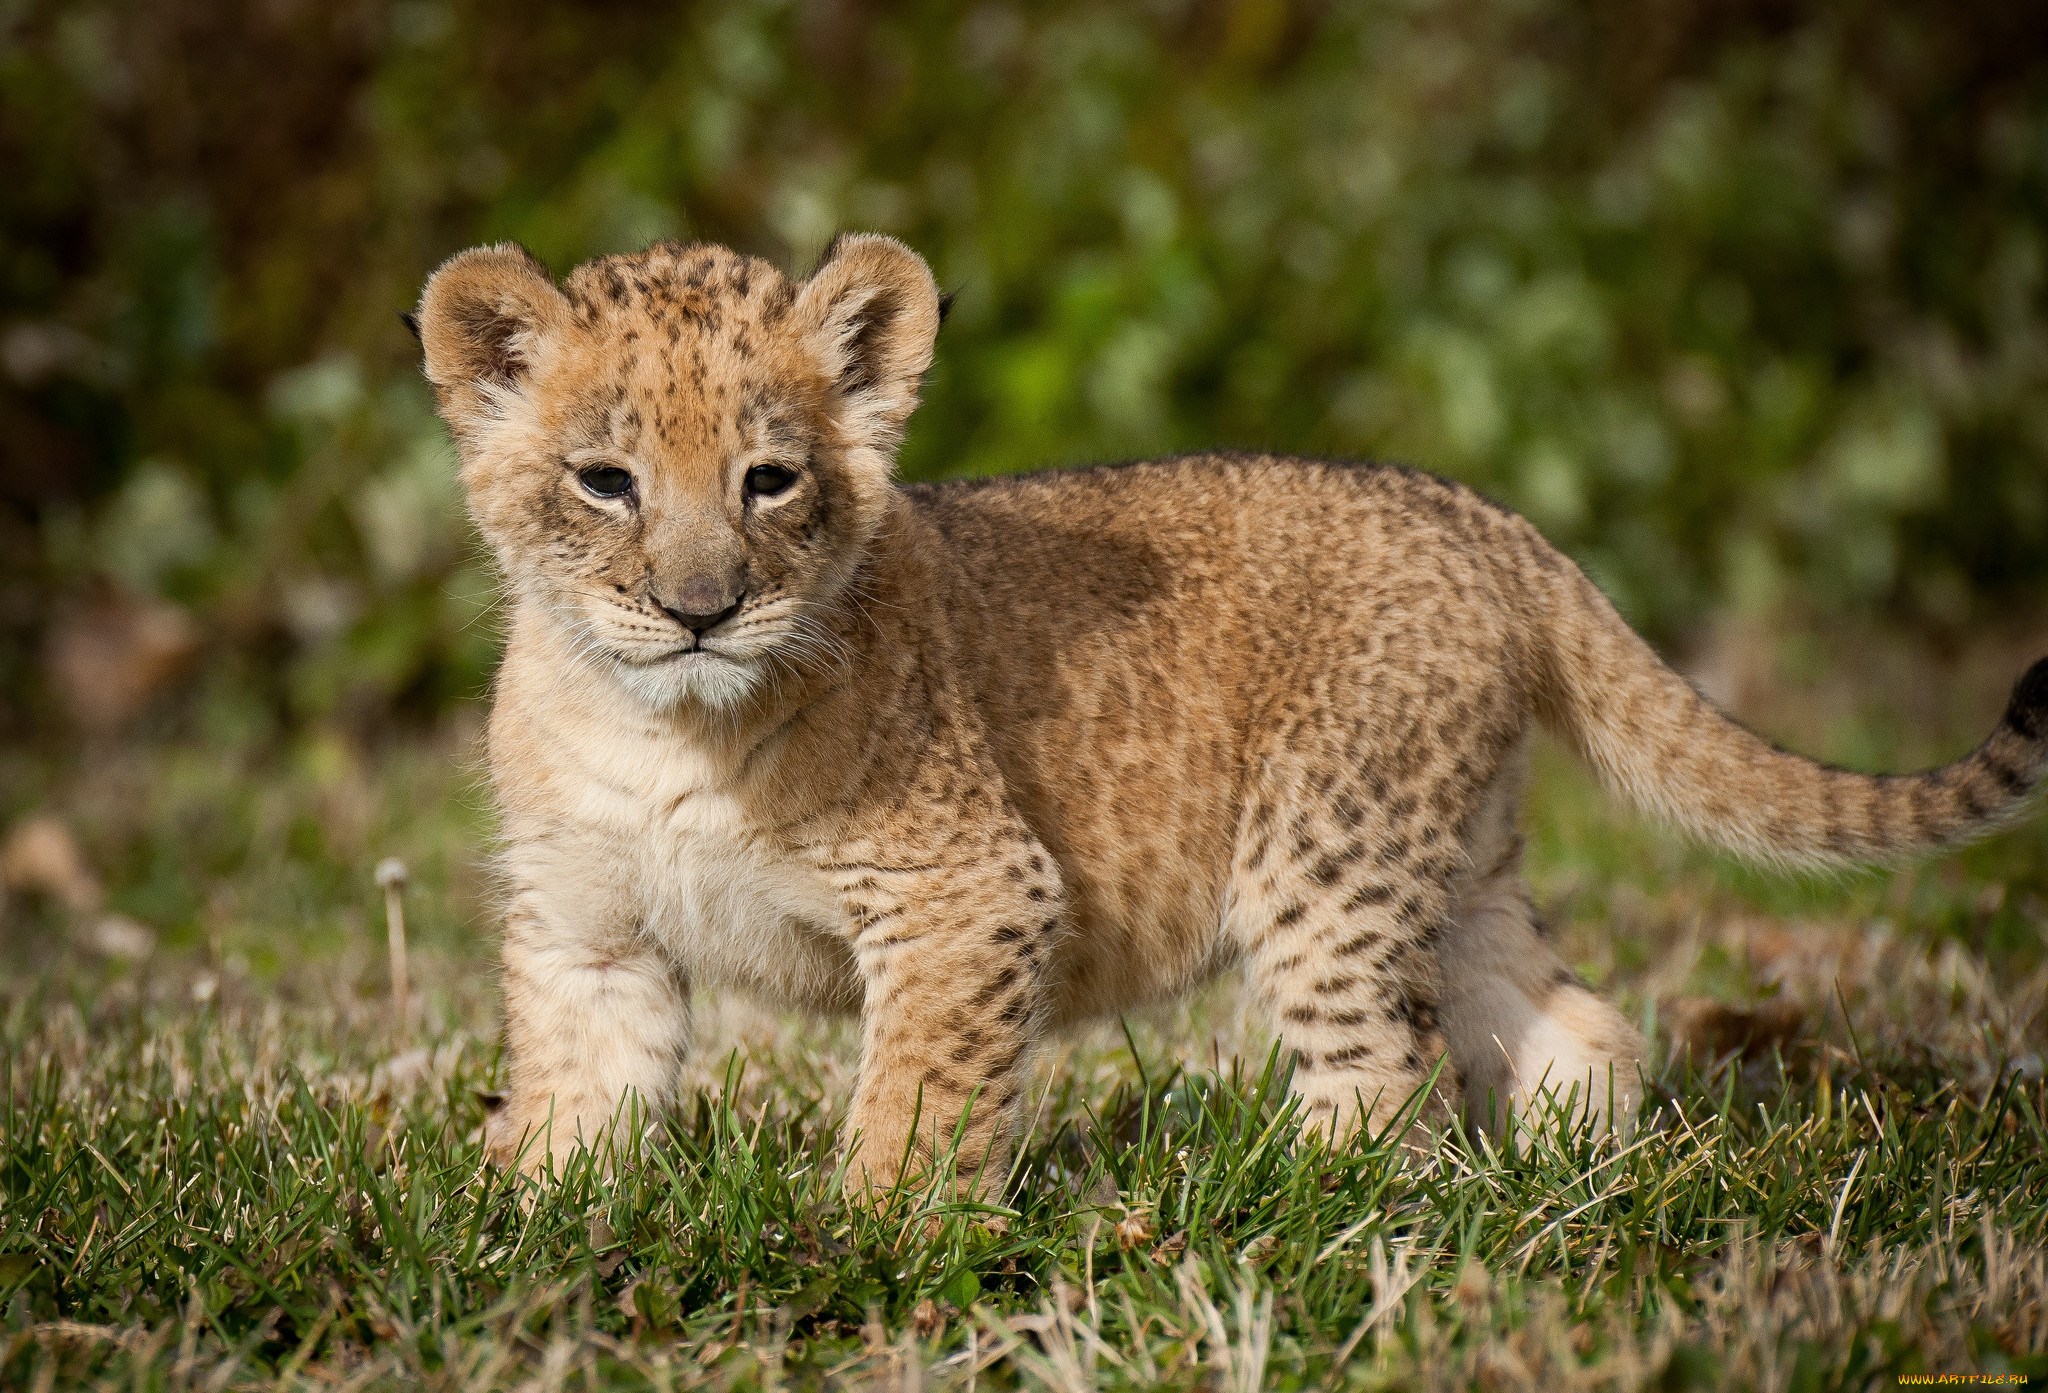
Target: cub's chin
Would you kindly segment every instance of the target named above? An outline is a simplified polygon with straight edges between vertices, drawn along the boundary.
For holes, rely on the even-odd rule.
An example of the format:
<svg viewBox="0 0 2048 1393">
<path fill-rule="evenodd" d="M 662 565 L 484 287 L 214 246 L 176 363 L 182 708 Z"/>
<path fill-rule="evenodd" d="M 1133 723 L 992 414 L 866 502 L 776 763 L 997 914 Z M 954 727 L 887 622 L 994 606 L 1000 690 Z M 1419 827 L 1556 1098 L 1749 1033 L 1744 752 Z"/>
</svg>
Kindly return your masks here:
<svg viewBox="0 0 2048 1393">
<path fill-rule="evenodd" d="M 635 699 L 656 710 L 665 712 L 692 705 L 715 710 L 735 707 L 751 695 L 761 679 L 755 663 L 699 649 L 672 655 L 652 662 L 619 661 L 612 668 L 623 688 Z"/>
</svg>

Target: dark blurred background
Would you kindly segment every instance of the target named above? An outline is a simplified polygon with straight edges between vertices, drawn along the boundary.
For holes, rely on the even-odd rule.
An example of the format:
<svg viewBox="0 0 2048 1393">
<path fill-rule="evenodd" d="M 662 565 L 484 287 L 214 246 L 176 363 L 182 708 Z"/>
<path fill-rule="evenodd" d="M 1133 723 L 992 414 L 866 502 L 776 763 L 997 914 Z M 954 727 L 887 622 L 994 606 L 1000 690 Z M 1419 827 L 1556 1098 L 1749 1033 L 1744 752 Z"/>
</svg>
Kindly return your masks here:
<svg viewBox="0 0 2048 1393">
<path fill-rule="evenodd" d="M 555 268 L 664 237 L 718 239 L 802 270 L 838 228 L 885 229 L 921 249 L 959 298 L 902 469 L 923 479 L 1222 445 L 1402 459 L 1467 480 L 1533 517 L 1661 641 L 1680 644 L 1728 614 L 1766 626 L 1850 617 L 1945 639 L 2042 608 L 2048 546 L 2048 7 L 1983 0 L 1919 7 L 1790 0 L 1415 0 L 1369 5 L 1166 0 L 1130 5 L 480 3 L 476 0 L 4 0 L 0 22 L 0 733 L 18 749 L 128 733 L 242 749 L 313 729 L 359 734 L 435 722 L 488 684 L 492 584 L 463 523 L 449 452 L 398 317 L 437 260 L 479 240 L 518 239 Z"/>
</svg>

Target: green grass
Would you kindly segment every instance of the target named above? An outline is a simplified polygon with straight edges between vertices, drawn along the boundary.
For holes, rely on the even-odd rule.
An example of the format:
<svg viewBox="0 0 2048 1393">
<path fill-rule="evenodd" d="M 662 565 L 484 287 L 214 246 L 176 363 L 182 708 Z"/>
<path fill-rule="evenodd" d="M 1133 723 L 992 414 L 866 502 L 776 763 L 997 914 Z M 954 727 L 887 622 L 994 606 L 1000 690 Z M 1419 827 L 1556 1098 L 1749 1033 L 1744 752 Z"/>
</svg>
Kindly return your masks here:
<svg viewBox="0 0 2048 1393">
<path fill-rule="evenodd" d="M 1334 1153 L 1296 1139 L 1271 1041 L 1233 988 L 1047 1050 L 1014 1183 L 980 1205 L 907 1194 L 882 1213 L 845 1205 L 835 1182 L 836 1139 L 854 1067 L 850 1032 L 707 999 L 690 1103 L 604 1177 L 580 1166 L 550 1188 L 524 1192 L 481 1163 L 482 1094 L 498 1077 L 487 907 L 474 861 L 484 823 L 460 739 L 439 736 L 370 755 L 331 737 L 236 760 L 170 735 L 155 746 L 83 755 L 5 756 L 9 812 L 52 808 L 74 825 L 116 908 L 160 929 L 159 950 L 140 963 L 100 960 L 62 911 L 20 894 L 6 907 L 0 1062 L 0 1386 L 749 1387 L 832 1385 L 1865 1389 L 1917 1372 L 2048 1372 L 2048 963 L 2048 833 L 2038 824 L 1922 870 L 1806 884 L 1762 878 L 1696 854 L 1621 816 L 1560 760 L 1543 761 L 1531 818 L 1537 891 L 1580 967 L 1650 1023 L 1681 997 L 1792 1002 L 1804 1026 L 1779 1047 L 1700 1059 L 1659 1045 L 1649 1114 L 1631 1141 L 1596 1141 L 1553 1126 L 1504 1151 L 1455 1135 L 1427 1165 L 1371 1144 Z M 422 1018 L 401 1032 L 386 1009 L 372 863 L 394 850 L 411 860 Z M 1872 758 L 1913 762 L 1928 749 L 1883 747 Z"/>
<path fill-rule="evenodd" d="M 881 1216 L 838 1201 L 831 1110 L 799 1075 L 744 1088 L 739 1067 L 603 1181 L 583 1166 L 527 1202 L 481 1159 L 475 1139 L 493 1059 L 471 1036 L 448 1030 L 412 1081 L 377 1077 L 385 1039 L 376 1010 L 161 1001 L 124 1020 L 26 996 L 11 1013 L 5 1169 L 6 1381 L 25 1388 L 43 1376 L 261 1383 L 275 1377 L 488 1385 L 550 1367 L 583 1385 L 739 1384 L 887 1375 L 906 1363 L 1008 1383 L 1189 1384 L 1219 1372 L 1228 1386 L 1312 1386 L 1344 1378 L 1359 1387 L 1452 1384 L 1506 1367 L 1509 1386 L 1867 1386 L 1881 1372 L 1981 1368 L 2048 1373 L 2042 1358 L 2048 1194 L 2042 1081 L 2009 1070 L 1985 1091 L 1957 1081 L 1939 1058 L 1892 1048 L 1742 1072 L 1666 1070 L 1659 1115 L 1626 1147 L 1549 1133 L 1510 1155 L 1450 1139 L 1436 1165 L 1405 1164 L 1386 1146 L 1331 1153 L 1296 1143 L 1272 1073 L 1187 1073 L 1152 1057 L 1144 1074 L 1101 1091 L 1094 1069 L 1055 1073 L 1010 1195 L 980 1206 L 906 1196 Z"/>
</svg>

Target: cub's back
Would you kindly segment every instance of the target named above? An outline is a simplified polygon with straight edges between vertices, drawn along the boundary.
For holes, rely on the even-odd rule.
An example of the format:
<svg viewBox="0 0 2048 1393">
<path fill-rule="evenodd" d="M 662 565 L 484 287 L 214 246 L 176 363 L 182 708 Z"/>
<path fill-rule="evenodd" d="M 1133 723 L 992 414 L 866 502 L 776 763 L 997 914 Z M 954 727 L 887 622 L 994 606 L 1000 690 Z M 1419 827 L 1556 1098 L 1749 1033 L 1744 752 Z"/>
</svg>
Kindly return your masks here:
<svg viewBox="0 0 2048 1393">
<path fill-rule="evenodd" d="M 1505 602 L 1538 553 L 1556 556 L 1526 522 L 1459 484 L 1396 466 L 1257 455 L 1207 455 L 905 488 L 914 511 L 943 537 L 960 581 L 958 643 L 1001 678 L 1056 672 L 1070 682 L 1104 662 L 1126 680 L 1186 655 L 1197 655 L 1234 716 L 1249 716 L 1262 691 L 1300 679 L 1318 660 L 1317 642 L 1357 637 L 1362 607 L 1388 621 L 1403 603 L 1437 610 L 1448 593 L 1476 613 Z"/>
</svg>

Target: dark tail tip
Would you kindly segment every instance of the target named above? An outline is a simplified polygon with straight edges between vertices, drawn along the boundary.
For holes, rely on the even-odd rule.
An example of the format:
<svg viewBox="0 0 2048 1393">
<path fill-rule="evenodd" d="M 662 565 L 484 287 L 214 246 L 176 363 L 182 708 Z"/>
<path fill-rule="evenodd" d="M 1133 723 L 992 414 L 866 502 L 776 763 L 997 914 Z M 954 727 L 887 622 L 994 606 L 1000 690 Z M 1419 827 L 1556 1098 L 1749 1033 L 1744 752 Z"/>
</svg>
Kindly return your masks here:
<svg viewBox="0 0 2048 1393">
<path fill-rule="evenodd" d="M 2004 718 L 2004 724 L 2032 742 L 2048 738 L 2048 657 L 2034 663 L 2016 685 Z"/>
</svg>

